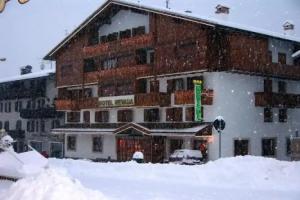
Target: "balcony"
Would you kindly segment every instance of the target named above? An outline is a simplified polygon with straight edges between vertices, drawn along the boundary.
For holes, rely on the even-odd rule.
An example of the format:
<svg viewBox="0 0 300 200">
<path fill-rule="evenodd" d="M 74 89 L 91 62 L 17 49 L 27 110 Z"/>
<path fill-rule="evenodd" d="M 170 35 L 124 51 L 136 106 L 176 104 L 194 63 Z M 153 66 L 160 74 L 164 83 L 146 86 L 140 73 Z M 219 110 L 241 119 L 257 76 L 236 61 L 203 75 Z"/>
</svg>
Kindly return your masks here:
<svg viewBox="0 0 300 200">
<path fill-rule="evenodd" d="M 136 94 L 135 97 L 135 105 L 138 106 L 169 106 L 171 103 L 171 99 L 169 94 L 165 93 L 146 93 L 142 94 Z"/>
<path fill-rule="evenodd" d="M 77 110 L 84 109 L 97 108 L 98 106 L 98 98 L 96 97 L 88 97 L 90 98 L 86 98 L 75 100 L 57 100 L 55 101 L 56 109 L 59 110 Z"/>
<path fill-rule="evenodd" d="M 290 94 L 274 93 L 256 92 L 255 95 L 255 106 L 260 107 L 278 107 L 295 108 L 299 108 L 300 106 L 300 95 L 298 94 Z"/>
<path fill-rule="evenodd" d="M 40 108 L 38 109 L 22 109 L 20 112 L 20 114 L 21 118 L 28 119 L 32 119 L 47 118 L 51 118 L 62 117 L 63 114 L 60 112 L 58 112 L 54 109 L 56 108 Z"/>
<path fill-rule="evenodd" d="M 129 38 L 114 41 L 110 42 L 107 42 L 91 46 L 84 47 L 83 50 L 84 57 L 92 57 L 106 54 L 114 52 L 126 51 L 133 50 L 146 47 L 152 46 L 153 41 L 153 37 L 152 34 L 143 34 L 145 35 L 141 35 Z"/>
<path fill-rule="evenodd" d="M 100 81 L 105 81 L 115 79 L 124 79 L 133 78 L 151 75 L 152 73 L 152 68 L 150 65 L 144 64 L 146 65 L 138 65 L 127 67 L 121 67 L 113 69 L 108 70 L 104 70 L 93 72 L 91 72 L 85 73 L 84 80 L 85 83 L 94 83 Z"/>
<path fill-rule="evenodd" d="M 175 91 L 174 95 L 175 99 L 175 104 L 178 105 L 194 104 L 194 91 L 192 90 L 186 90 L 184 91 Z M 202 105 L 212 105 L 213 103 L 213 90 L 204 89 L 202 93 Z"/>
<path fill-rule="evenodd" d="M 24 139 L 25 137 L 25 131 L 23 130 L 9 130 L 7 133 L 14 139 Z"/>
<path fill-rule="evenodd" d="M 77 102 L 74 100 L 55 100 L 55 104 L 56 110 L 77 110 L 79 109 L 78 106 Z"/>
</svg>

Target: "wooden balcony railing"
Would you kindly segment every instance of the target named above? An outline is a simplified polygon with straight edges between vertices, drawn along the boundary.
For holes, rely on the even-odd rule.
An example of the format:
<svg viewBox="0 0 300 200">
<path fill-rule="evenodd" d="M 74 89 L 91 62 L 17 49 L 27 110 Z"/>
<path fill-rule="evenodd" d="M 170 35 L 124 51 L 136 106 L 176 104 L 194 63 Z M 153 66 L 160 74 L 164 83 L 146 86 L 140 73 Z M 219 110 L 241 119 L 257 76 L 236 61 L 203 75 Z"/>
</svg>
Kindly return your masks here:
<svg viewBox="0 0 300 200">
<path fill-rule="evenodd" d="M 57 110 L 77 110 L 84 109 L 97 108 L 98 106 L 98 97 L 88 97 L 90 98 L 85 98 L 77 100 L 57 100 L 55 101 L 55 105 Z"/>
<path fill-rule="evenodd" d="M 256 92 L 255 95 L 255 106 L 260 107 L 278 107 L 295 108 L 299 108 L 300 106 L 300 94 L 290 94 L 274 93 Z"/>
<path fill-rule="evenodd" d="M 55 100 L 55 104 L 56 110 L 78 110 L 79 108 L 77 102 L 74 100 Z"/>
<path fill-rule="evenodd" d="M 165 93 L 145 93 L 143 94 L 136 94 L 135 97 L 135 106 L 169 106 L 171 103 L 171 99 L 169 94 Z"/>
<path fill-rule="evenodd" d="M 103 43 L 91 46 L 88 46 L 83 48 L 83 52 L 85 57 L 90 57 L 102 55 L 118 51 L 122 51 L 126 50 L 127 51 L 132 49 L 136 49 L 145 47 L 152 46 L 153 41 L 153 37 L 152 34 L 146 34 L 142 35 L 136 36 L 129 38 L 127 38 L 110 42 Z"/>
<path fill-rule="evenodd" d="M 146 65 L 138 65 L 125 67 L 121 67 L 113 69 L 107 70 L 102 70 L 94 72 L 90 72 L 86 73 L 84 78 L 85 83 L 91 83 L 105 81 L 115 79 L 124 79 L 140 77 L 144 76 L 148 76 L 152 74 L 152 68 L 150 65 L 144 64 Z"/>
<path fill-rule="evenodd" d="M 87 98 L 79 100 L 77 102 L 79 109 L 86 109 L 97 108 L 98 106 L 98 97 L 89 97 L 91 98 Z"/>
<path fill-rule="evenodd" d="M 178 105 L 190 104 L 194 104 L 194 91 L 192 90 L 187 90 L 183 91 L 175 91 L 174 95 L 175 99 L 175 104 Z M 213 103 L 213 90 L 204 89 L 202 95 L 202 105 L 212 105 Z"/>
</svg>

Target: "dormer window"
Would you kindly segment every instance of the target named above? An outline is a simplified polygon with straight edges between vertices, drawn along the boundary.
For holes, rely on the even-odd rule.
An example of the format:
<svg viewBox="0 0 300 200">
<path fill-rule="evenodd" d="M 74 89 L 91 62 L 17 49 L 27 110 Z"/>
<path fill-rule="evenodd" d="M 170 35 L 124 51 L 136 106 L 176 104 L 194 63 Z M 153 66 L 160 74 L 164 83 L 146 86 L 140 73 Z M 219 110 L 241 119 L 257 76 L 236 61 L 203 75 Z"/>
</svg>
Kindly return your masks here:
<svg viewBox="0 0 300 200">
<path fill-rule="evenodd" d="M 214 13 L 218 14 L 222 13 L 223 14 L 229 14 L 229 7 L 227 7 L 223 5 L 220 5 L 220 4 L 216 6 L 216 12 Z"/>
<path fill-rule="evenodd" d="M 285 22 L 283 25 L 284 30 L 294 30 L 294 24 L 293 24 L 289 22 Z"/>
</svg>

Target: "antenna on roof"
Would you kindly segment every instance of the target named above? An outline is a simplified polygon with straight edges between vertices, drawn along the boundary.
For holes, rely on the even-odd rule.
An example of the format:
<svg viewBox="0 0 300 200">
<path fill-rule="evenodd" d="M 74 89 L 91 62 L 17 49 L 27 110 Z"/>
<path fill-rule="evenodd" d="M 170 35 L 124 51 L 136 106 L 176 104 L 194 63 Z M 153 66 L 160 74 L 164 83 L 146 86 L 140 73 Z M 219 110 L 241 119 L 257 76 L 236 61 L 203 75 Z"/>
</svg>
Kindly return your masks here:
<svg viewBox="0 0 300 200">
<path fill-rule="evenodd" d="M 169 0 L 166 0 L 166 8 L 169 9 L 170 9 L 169 4 Z"/>
</svg>

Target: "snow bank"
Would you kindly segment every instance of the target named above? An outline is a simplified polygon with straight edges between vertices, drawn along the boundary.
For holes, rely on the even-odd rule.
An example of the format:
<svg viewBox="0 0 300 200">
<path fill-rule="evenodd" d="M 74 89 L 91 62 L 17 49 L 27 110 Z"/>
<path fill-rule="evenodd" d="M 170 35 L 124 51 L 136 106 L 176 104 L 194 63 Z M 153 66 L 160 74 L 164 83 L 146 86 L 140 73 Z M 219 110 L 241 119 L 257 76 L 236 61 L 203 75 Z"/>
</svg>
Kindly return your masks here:
<svg viewBox="0 0 300 200">
<path fill-rule="evenodd" d="M 225 158 L 204 165 L 192 166 L 187 166 L 172 164 L 137 164 L 136 162 L 116 163 L 97 163 L 81 160 L 61 159 L 49 159 L 49 168 L 45 172 L 38 176 L 21 180 L 11 186 L 11 188 L 0 191 L 0 200 L 54 200 L 58 199 L 69 200 L 86 200 L 118 199 L 127 200 L 152 200 L 156 199 L 171 200 L 190 200 L 194 199 L 215 200 L 219 200 L 223 199 L 230 200 L 299 200 L 300 194 L 300 162 L 284 162 L 269 158 L 247 156 L 243 157 Z"/>
<path fill-rule="evenodd" d="M 58 199 L 67 200 L 105 200 L 106 198 L 99 192 L 84 188 L 78 181 L 71 178 L 65 172 L 51 169 L 48 169 L 43 173 L 35 177 L 31 177 L 23 179 L 17 182 L 10 187 L 7 191 L 0 193 L 0 199 L 3 200 L 60 200 Z"/>
</svg>

